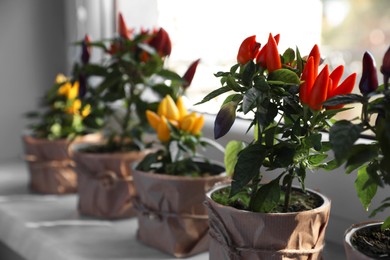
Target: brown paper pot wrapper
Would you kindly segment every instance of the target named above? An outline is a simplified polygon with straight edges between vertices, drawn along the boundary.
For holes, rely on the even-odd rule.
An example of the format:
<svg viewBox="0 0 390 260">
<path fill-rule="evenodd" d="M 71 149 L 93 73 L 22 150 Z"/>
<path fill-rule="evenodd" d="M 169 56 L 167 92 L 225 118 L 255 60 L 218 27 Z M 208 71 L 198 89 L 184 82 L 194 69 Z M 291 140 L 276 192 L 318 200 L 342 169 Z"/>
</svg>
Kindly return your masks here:
<svg viewBox="0 0 390 260">
<path fill-rule="evenodd" d="M 68 147 L 71 143 L 88 142 L 97 142 L 101 140 L 101 134 L 89 134 L 91 135 L 81 136 L 71 142 L 65 139 L 55 140 L 51 140 L 31 137 L 31 135 L 23 135 L 22 140 L 24 148 L 25 158 L 30 175 L 30 180 L 29 184 L 30 188 L 33 192 L 48 194 L 62 194 L 75 193 L 77 190 L 77 176 L 73 168 L 73 161 L 71 160 Z"/>
<path fill-rule="evenodd" d="M 133 174 L 135 184 L 137 192 L 137 199 L 136 206 L 137 210 L 138 226 L 137 239 L 147 245 L 153 247 L 178 258 L 191 256 L 208 250 L 209 244 L 207 211 L 204 205 L 205 197 L 206 192 L 216 183 L 226 179 L 224 174 L 206 177 L 196 177 L 173 176 L 161 174 L 142 172 L 135 170 Z M 223 167 L 217 166 L 219 174 L 224 171 Z"/>
<path fill-rule="evenodd" d="M 352 245 L 350 240 L 353 233 L 362 228 L 372 225 L 380 225 L 384 222 L 374 221 L 370 221 L 372 222 L 365 222 L 353 225 L 346 230 L 344 237 L 344 247 L 347 259 L 348 260 L 367 260 L 374 259 L 362 253 Z"/>
<path fill-rule="evenodd" d="M 132 177 L 132 173 L 131 164 L 140 160 L 144 157 L 145 152 L 111 153 L 89 153 L 79 152 L 77 146 L 74 146 L 73 153 L 73 159 L 75 162 L 75 169 L 78 175 L 78 192 L 79 198 L 78 205 L 78 209 L 81 214 L 93 217 L 107 219 L 115 219 L 128 218 L 136 215 L 135 211 L 133 207 L 132 198 L 135 193 Z"/>
<path fill-rule="evenodd" d="M 309 190 L 309 191 L 317 194 L 324 199 L 324 204 L 320 207 L 309 211 L 293 213 L 257 213 L 236 209 L 232 207 L 222 205 L 215 202 L 211 199 L 212 192 L 228 185 L 221 186 L 221 185 L 207 193 L 206 202 L 209 214 L 210 236 L 210 259 L 238 259 L 242 260 L 269 259 L 321 259 L 321 251 L 324 245 L 325 230 L 329 219 L 331 203 L 329 199 L 319 193 Z"/>
</svg>

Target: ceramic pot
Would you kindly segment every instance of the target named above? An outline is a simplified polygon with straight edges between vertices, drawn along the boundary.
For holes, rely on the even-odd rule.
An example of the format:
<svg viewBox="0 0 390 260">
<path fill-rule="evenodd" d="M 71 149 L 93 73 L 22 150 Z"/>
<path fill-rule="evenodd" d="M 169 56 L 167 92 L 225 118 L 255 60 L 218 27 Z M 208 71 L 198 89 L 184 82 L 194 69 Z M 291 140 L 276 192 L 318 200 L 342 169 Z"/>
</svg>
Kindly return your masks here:
<svg viewBox="0 0 390 260">
<path fill-rule="evenodd" d="M 224 168 L 218 165 L 213 165 L 215 175 L 203 177 L 174 176 L 162 174 L 143 172 L 135 170 L 133 174 L 135 186 L 137 191 L 137 200 L 136 205 L 137 211 L 138 227 L 137 236 L 138 240 L 149 246 L 153 247 L 176 257 L 186 257 L 203 252 L 208 250 L 209 245 L 208 226 L 208 218 L 207 211 L 204 205 L 205 193 L 216 183 L 225 180 Z"/>
<path fill-rule="evenodd" d="M 77 174 L 78 180 L 78 188 L 77 192 L 79 197 L 78 204 L 78 211 L 83 215 L 99 218 L 108 219 L 116 219 L 129 218 L 135 216 L 135 212 L 133 206 L 132 199 L 135 194 L 133 182 L 132 171 L 131 165 L 136 162 L 142 160 L 146 153 L 145 151 L 135 151 L 123 153 L 99 153 L 83 152 L 82 149 L 86 145 L 81 144 L 72 146 L 72 157 L 75 164 L 74 168 Z"/>
<path fill-rule="evenodd" d="M 23 134 L 22 139 L 24 150 L 24 158 L 27 164 L 29 175 L 29 186 L 32 192 L 47 194 L 62 194 L 75 193 L 77 190 L 77 176 L 73 168 L 74 162 L 73 162 L 69 153 L 69 148 L 72 143 L 86 142 L 93 143 L 97 142 L 101 140 L 101 134 L 91 134 L 78 137 L 72 141 L 65 139 L 51 140 L 40 138 L 36 138 L 29 134 Z"/>
<path fill-rule="evenodd" d="M 208 192 L 206 196 L 206 204 L 208 208 L 211 241 L 210 242 L 210 259 L 238 259 L 242 260 L 269 259 L 321 259 L 321 252 L 324 246 L 325 231 L 328 223 L 330 212 L 331 203 L 329 199 L 320 193 L 307 189 L 310 192 L 320 196 L 323 200 L 323 204 L 319 207 L 309 211 L 286 213 L 260 213 L 241 210 L 229 206 L 225 206 L 215 202 L 211 198 L 212 193 L 229 185 L 220 185 Z"/>
<path fill-rule="evenodd" d="M 386 258 L 384 255 L 383 255 L 375 257 L 372 256 L 372 257 L 365 254 L 355 247 L 352 242 L 352 236 L 358 231 L 367 228 L 376 227 L 378 228 L 384 222 L 378 221 L 374 221 L 370 222 L 365 222 L 353 225 L 346 230 L 344 237 L 344 247 L 347 259 L 350 260 L 359 260 L 380 259 L 390 259 L 389 251 Z"/>
</svg>

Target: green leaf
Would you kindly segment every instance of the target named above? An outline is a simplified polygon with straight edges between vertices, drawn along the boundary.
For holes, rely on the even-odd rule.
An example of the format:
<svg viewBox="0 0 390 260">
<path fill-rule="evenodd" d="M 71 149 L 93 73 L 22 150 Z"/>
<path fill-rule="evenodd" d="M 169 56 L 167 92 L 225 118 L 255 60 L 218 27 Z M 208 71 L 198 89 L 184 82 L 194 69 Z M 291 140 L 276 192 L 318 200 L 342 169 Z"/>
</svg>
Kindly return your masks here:
<svg viewBox="0 0 390 260">
<path fill-rule="evenodd" d="M 263 92 L 265 92 L 269 90 L 270 88 L 269 83 L 268 85 L 267 81 L 264 76 L 259 76 L 261 77 L 255 77 L 254 79 L 254 83 L 253 87 L 254 87 L 259 90 Z"/>
<path fill-rule="evenodd" d="M 203 100 L 195 104 L 196 105 L 198 105 L 206 102 L 222 94 L 231 90 L 230 88 L 225 86 L 217 89 L 211 92 L 202 99 Z"/>
<path fill-rule="evenodd" d="M 335 155 L 336 161 L 341 162 L 347 158 L 354 144 L 358 139 L 364 128 L 360 125 L 356 125 L 346 120 L 340 120 L 335 123 L 331 128 L 329 134 L 330 142 Z"/>
<path fill-rule="evenodd" d="M 248 146 L 242 150 L 239 154 L 237 162 L 235 168 L 231 188 L 232 186 L 230 196 L 233 196 L 242 190 L 251 180 L 259 175 L 260 168 L 265 158 L 266 152 L 265 147 L 260 144 L 256 143 Z"/>
<path fill-rule="evenodd" d="M 254 107 L 256 106 L 256 102 L 261 94 L 261 92 L 255 88 L 250 88 L 244 95 L 242 109 L 243 109 L 243 113 L 246 114 Z"/>
<path fill-rule="evenodd" d="M 382 201 L 382 204 L 380 206 L 373 210 L 369 216 L 371 218 L 375 216 L 379 213 L 384 211 L 385 209 L 390 208 L 390 197 Z"/>
<path fill-rule="evenodd" d="M 137 165 L 136 169 L 140 171 L 146 171 L 144 172 L 150 171 L 151 167 L 152 169 L 151 165 L 159 161 L 158 160 L 158 159 L 161 155 L 161 153 L 157 152 L 155 153 L 151 153 L 145 156 L 143 160 Z"/>
<path fill-rule="evenodd" d="M 163 69 L 161 70 L 156 74 L 160 76 L 161 76 L 166 79 L 177 81 L 184 83 L 184 82 L 183 78 L 176 73 L 170 70 L 167 70 Z"/>
<path fill-rule="evenodd" d="M 296 73 L 288 69 L 278 69 L 269 74 L 268 79 L 268 81 L 278 81 L 289 84 L 294 84 L 298 85 L 300 84 L 300 80 Z"/>
<path fill-rule="evenodd" d="M 253 75 L 255 74 L 256 70 L 256 66 L 253 61 L 249 61 L 244 67 L 242 74 L 242 81 L 245 86 L 251 86 L 252 82 Z"/>
<path fill-rule="evenodd" d="M 390 216 L 386 218 L 384 222 L 381 226 L 381 230 L 384 230 L 390 228 Z"/>
<path fill-rule="evenodd" d="M 369 207 L 371 203 L 371 202 L 377 191 L 377 186 L 375 182 L 371 180 L 371 178 L 367 171 L 367 166 L 363 166 L 358 170 L 358 174 L 356 179 L 355 182 L 355 188 L 360 201 L 366 211 Z"/>
<path fill-rule="evenodd" d="M 244 99 L 243 98 L 242 94 L 232 94 L 227 97 L 226 98 L 223 103 L 222 106 L 227 103 L 231 101 L 232 101 L 238 104 L 240 102 Z"/>
<path fill-rule="evenodd" d="M 344 104 L 361 103 L 364 101 L 364 97 L 360 95 L 356 94 L 347 94 L 343 95 L 338 95 L 328 99 L 322 104 L 325 106 L 334 106 Z"/>
<path fill-rule="evenodd" d="M 228 176 L 232 176 L 234 172 L 234 170 L 238 157 L 239 152 L 241 152 L 245 147 L 245 143 L 241 141 L 237 141 L 233 140 L 228 142 L 225 148 L 224 161 L 226 172 Z"/>
<path fill-rule="evenodd" d="M 272 211 L 278 204 L 280 200 L 281 192 L 281 188 L 279 184 L 279 178 L 275 180 L 261 186 L 257 191 L 255 195 L 250 202 L 250 207 L 253 211 L 258 212 L 262 212 L 266 213 Z"/>
<path fill-rule="evenodd" d="M 309 155 L 308 158 L 308 162 L 313 166 L 317 166 L 321 164 L 323 160 L 324 160 L 329 156 L 326 154 L 316 154 L 314 155 Z"/>
<path fill-rule="evenodd" d="M 293 49 L 292 48 L 288 48 L 283 54 L 284 63 L 292 63 L 294 61 L 295 57 L 295 53 Z"/>
<path fill-rule="evenodd" d="M 354 170 L 361 167 L 361 166 L 375 158 L 378 154 L 378 146 L 374 144 L 357 144 L 352 147 L 351 152 L 346 164 L 346 173 L 350 173 Z"/>
<path fill-rule="evenodd" d="M 233 76 L 229 75 L 226 82 L 228 87 L 232 90 L 237 92 L 241 92 L 242 91 L 246 89 L 242 87 L 241 87 L 239 83 L 237 83 L 235 78 Z"/>
</svg>

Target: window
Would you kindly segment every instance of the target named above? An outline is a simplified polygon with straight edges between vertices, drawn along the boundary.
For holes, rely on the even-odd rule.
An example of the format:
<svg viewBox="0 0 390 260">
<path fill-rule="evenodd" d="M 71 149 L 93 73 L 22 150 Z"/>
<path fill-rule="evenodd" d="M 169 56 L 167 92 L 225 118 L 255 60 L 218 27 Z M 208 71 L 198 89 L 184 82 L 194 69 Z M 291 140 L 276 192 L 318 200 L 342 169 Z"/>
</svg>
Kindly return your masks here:
<svg viewBox="0 0 390 260">
<path fill-rule="evenodd" d="M 193 1 L 171 0 L 116 0 L 116 9 L 124 14 L 129 26 L 149 28 L 156 26 L 164 27 L 170 34 L 173 46 L 172 54 L 168 61 L 167 65 L 179 73 L 183 73 L 191 62 L 198 58 L 202 58 L 192 85 L 187 92 L 192 104 L 200 100 L 213 89 L 218 88 L 220 84 L 214 73 L 223 70 L 228 70 L 235 62 L 237 50 L 242 40 L 246 37 L 252 35 L 257 35 L 257 40 L 262 43 L 266 41 L 269 32 L 281 35 L 279 46 L 281 50 L 298 46 L 302 55 L 307 54 L 315 43 L 319 44 L 323 56 L 331 68 L 340 64 L 345 65 L 345 76 L 353 72 L 358 72 L 357 84 L 360 79 L 361 61 L 364 52 L 368 50 L 373 54 L 379 67 L 382 61 L 382 57 L 390 44 L 390 2 L 386 0 L 275 0 L 271 1 L 263 0 L 244 0 L 240 1 L 228 0 L 201 0 Z M 216 104 L 211 102 L 196 107 L 197 111 L 216 112 L 222 100 L 215 100 Z M 354 91 L 359 91 L 357 85 Z"/>
</svg>

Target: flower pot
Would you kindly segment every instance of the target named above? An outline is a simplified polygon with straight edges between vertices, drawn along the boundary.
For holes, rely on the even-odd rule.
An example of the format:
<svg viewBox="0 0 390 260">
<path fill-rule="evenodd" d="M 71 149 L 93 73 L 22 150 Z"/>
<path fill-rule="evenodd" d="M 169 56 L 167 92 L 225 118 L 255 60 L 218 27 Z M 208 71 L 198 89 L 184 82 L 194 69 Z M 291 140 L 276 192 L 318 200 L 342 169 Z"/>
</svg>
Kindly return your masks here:
<svg viewBox="0 0 390 260">
<path fill-rule="evenodd" d="M 135 216 L 135 212 L 133 207 L 132 198 L 135 193 L 132 174 L 131 164 L 140 160 L 145 156 L 146 151 L 135 151 L 123 153 L 99 153 L 83 152 L 81 149 L 86 146 L 84 144 L 72 146 L 72 157 L 75 163 L 75 168 L 78 178 L 78 193 L 79 197 L 78 204 L 78 209 L 81 214 L 93 217 L 107 219 L 116 219 L 127 218 Z"/>
<path fill-rule="evenodd" d="M 321 259 L 321 254 L 324 244 L 325 231 L 329 220 L 331 201 L 323 195 L 312 190 L 307 189 L 308 191 L 321 197 L 324 202 L 320 207 L 307 211 L 287 213 L 259 213 L 242 210 L 216 203 L 211 197 L 212 193 L 219 189 L 227 187 L 229 185 L 219 185 L 207 193 L 206 198 L 206 204 L 208 208 L 210 231 L 210 259 L 243 259 L 247 260 L 252 259 Z"/>
<path fill-rule="evenodd" d="M 214 165 L 217 175 L 202 177 L 174 176 L 162 174 L 143 172 L 135 170 L 133 174 L 137 193 L 137 199 L 136 203 L 138 224 L 137 236 L 138 240 L 149 246 L 153 247 L 176 257 L 187 257 L 208 250 L 209 243 L 207 210 L 204 206 L 205 194 L 215 183 L 225 180 L 224 168 L 218 165 Z"/>
<path fill-rule="evenodd" d="M 60 194 L 75 193 L 77 190 L 77 176 L 73 168 L 73 162 L 70 157 L 69 150 L 70 143 L 87 142 L 98 142 L 101 138 L 101 134 L 91 134 L 79 137 L 72 141 L 72 142 L 66 139 L 52 140 L 36 138 L 29 134 L 24 134 L 22 137 L 23 147 L 24 145 L 25 160 L 27 164 L 30 175 L 29 187 L 34 192 L 48 194 Z"/>
<path fill-rule="evenodd" d="M 383 222 L 374 221 L 372 222 L 366 222 L 353 225 L 346 230 L 344 238 L 344 247 L 346 254 L 348 260 L 357 260 L 380 259 L 390 259 L 390 230 L 387 231 L 387 235 L 385 238 L 385 233 L 379 232 L 381 233 L 376 234 L 374 233 L 379 231 L 380 227 Z M 369 235 L 367 237 L 361 238 L 357 237 L 360 232 L 368 233 Z M 357 246 L 354 241 L 356 235 L 356 242 L 360 242 Z M 386 246 L 387 248 L 387 253 L 386 250 Z"/>
</svg>

